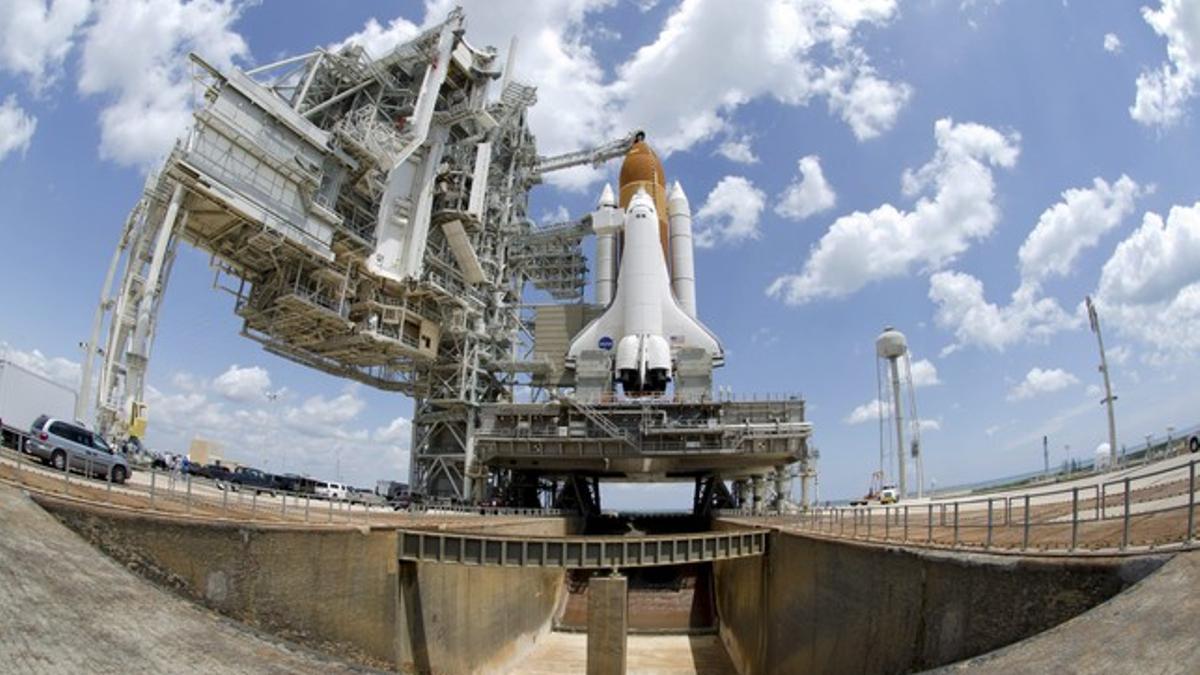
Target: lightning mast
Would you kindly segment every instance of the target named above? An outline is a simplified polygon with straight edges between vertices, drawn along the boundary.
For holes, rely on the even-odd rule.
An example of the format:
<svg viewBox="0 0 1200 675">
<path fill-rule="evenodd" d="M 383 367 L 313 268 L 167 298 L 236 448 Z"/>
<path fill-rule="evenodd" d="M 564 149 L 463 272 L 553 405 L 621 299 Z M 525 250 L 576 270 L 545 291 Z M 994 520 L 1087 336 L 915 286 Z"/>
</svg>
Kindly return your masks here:
<svg viewBox="0 0 1200 675">
<path fill-rule="evenodd" d="M 1112 393 L 1110 378 L 1098 315 L 1090 295 L 1085 297 L 1091 330 L 1096 334 L 1100 356 L 1100 363 L 1099 370 L 1103 375 L 1105 391 L 1105 398 L 1100 402 L 1106 405 L 1108 422 L 1110 467 L 1115 467 L 1117 462 L 1117 448 L 1115 427 L 1114 402 L 1116 398 Z"/>
</svg>

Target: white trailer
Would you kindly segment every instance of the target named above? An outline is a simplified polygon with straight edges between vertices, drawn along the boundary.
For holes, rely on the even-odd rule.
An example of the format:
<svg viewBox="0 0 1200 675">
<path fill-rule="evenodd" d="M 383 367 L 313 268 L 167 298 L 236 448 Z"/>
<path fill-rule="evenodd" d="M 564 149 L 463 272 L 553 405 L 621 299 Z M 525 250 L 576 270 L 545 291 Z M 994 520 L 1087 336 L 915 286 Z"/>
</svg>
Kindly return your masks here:
<svg viewBox="0 0 1200 675">
<path fill-rule="evenodd" d="M 3 440 L 5 445 L 17 448 L 17 442 L 29 429 L 35 419 L 43 414 L 69 421 L 74 420 L 77 397 L 76 391 L 7 360 L 0 358 L 0 426 L 3 430 Z"/>
</svg>

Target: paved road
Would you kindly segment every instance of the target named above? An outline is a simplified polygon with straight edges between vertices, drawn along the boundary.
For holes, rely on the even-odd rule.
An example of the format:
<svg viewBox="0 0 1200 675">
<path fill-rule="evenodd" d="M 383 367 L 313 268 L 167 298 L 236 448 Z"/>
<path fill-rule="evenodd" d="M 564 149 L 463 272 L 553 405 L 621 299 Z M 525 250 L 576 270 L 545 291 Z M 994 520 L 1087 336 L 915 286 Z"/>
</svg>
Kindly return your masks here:
<svg viewBox="0 0 1200 675">
<path fill-rule="evenodd" d="M 195 673 L 200 674 L 373 672 L 278 641 L 267 639 L 150 584 L 99 552 L 37 506 L 15 488 L 0 484 L 0 619 L 0 670 L 6 673 L 31 674 L 90 673 Z"/>
</svg>

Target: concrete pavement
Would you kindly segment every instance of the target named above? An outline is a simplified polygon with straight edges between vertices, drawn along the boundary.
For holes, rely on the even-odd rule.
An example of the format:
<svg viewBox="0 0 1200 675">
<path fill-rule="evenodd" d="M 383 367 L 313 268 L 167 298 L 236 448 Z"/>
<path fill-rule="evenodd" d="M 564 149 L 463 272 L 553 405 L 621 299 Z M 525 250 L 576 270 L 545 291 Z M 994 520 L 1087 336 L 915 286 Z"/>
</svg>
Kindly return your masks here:
<svg viewBox="0 0 1200 675">
<path fill-rule="evenodd" d="M 92 547 L 14 488 L 0 483 L 0 523 L 4 523 L 0 544 L 0 657 L 4 672 L 23 674 L 94 673 L 195 673 L 200 674 L 373 672 L 253 633 L 243 626 L 202 609 L 138 577 Z"/>
</svg>

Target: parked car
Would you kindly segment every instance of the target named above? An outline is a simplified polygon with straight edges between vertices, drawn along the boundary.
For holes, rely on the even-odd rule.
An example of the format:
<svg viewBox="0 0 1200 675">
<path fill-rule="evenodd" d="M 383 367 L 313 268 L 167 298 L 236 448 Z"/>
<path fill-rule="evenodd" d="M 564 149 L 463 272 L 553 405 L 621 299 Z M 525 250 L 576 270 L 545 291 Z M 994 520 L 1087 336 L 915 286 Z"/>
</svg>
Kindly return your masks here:
<svg viewBox="0 0 1200 675">
<path fill-rule="evenodd" d="M 318 482 L 315 489 L 315 496 L 332 500 L 345 500 L 348 495 L 347 487 L 343 484 L 335 482 Z"/>
<path fill-rule="evenodd" d="M 124 483 L 130 474 L 129 464 L 125 457 L 112 449 L 102 437 L 83 427 L 43 415 L 36 419 L 30 429 L 30 439 L 27 446 L 29 453 L 59 471 L 69 470 L 109 477 L 115 483 Z"/>
<path fill-rule="evenodd" d="M 393 496 L 388 500 L 388 504 L 395 510 L 407 510 L 413 503 L 413 496 L 406 486 L 406 490 L 393 492 Z"/>
<path fill-rule="evenodd" d="M 224 489 L 226 485 L 234 482 L 235 472 L 219 462 L 215 462 L 191 470 L 191 474 L 205 478 L 216 482 L 218 488 Z"/>
<path fill-rule="evenodd" d="M 230 481 L 236 489 L 240 488 L 253 489 L 256 495 L 264 493 L 274 496 L 279 487 L 275 476 L 251 467 L 238 467 L 232 474 Z"/>
</svg>

